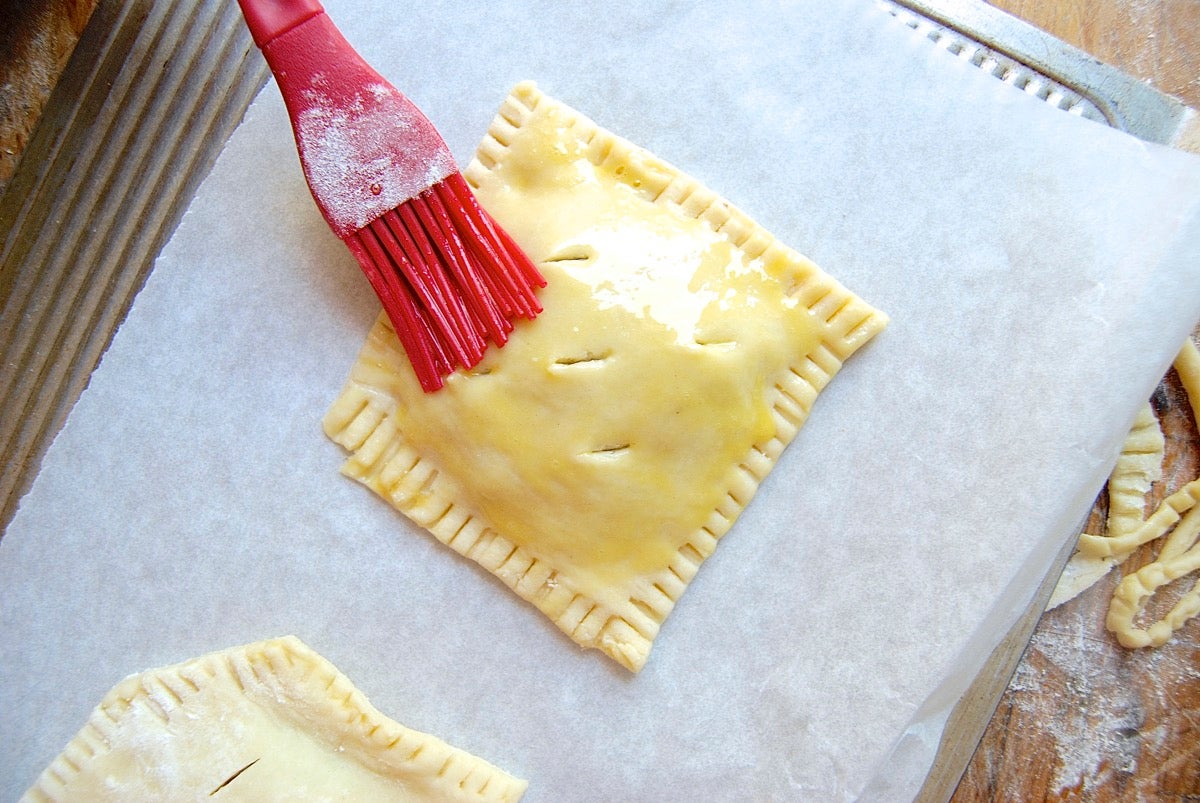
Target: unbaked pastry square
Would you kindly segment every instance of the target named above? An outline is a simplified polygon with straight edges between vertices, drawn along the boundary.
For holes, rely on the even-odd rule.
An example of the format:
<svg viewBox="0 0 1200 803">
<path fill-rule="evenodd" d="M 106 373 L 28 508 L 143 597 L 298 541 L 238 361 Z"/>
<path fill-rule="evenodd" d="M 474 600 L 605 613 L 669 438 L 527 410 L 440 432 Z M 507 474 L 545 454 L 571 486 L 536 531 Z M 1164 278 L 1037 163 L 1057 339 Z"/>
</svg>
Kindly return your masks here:
<svg viewBox="0 0 1200 803">
<path fill-rule="evenodd" d="M 729 529 L 809 414 L 814 400 L 847 358 L 883 328 L 887 318 L 700 183 L 525 82 L 507 97 L 465 174 L 480 200 L 542 270 L 548 283 L 541 296 L 545 311 L 533 322 L 521 322 L 503 349 L 492 348 L 478 367 L 451 375 L 444 390 L 422 393 L 384 315 L 377 320 L 341 394 L 324 418 L 325 433 L 351 453 L 343 468 L 452 549 L 484 566 L 584 647 L 597 648 L 634 672 L 643 666 L 660 627 L 706 557 Z"/>
<path fill-rule="evenodd" d="M 321 800 L 416 801 L 518 801 L 528 785 L 484 761 L 431 736 L 410 729 L 380 714 L 338 669 L 295 637 L 287 636 L 206 655 L 181 664 L 130 676 L 111 690 L 93 712 L 86 725 L 47 768 L 23 799 L 29 801 L 160 801 L 201 800 L 244 801 Z"/>
</svg>

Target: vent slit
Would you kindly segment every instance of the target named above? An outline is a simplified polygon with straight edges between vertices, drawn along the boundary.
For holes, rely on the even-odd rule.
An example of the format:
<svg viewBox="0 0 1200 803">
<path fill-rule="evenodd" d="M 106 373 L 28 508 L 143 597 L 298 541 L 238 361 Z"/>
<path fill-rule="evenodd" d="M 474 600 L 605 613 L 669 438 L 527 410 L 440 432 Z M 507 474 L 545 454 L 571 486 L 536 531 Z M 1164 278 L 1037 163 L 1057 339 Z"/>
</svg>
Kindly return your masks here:
<svg viewBox="0 0 1200 803">
<path fill-rule="evenodd" d="M 257 763 L 262 759 L 256 759 L 235 772 L 228 778 L 209 793 L 209 797 L 215 796 L 219 792 L 251 767 Z"/>
<path fill-rule="evenodd" d="M 596 249 L 590 245 L 582 244 L 569 245 L 544 260 L 543 264 L 568 263 L 586 263 L 595 259 L 596 255 Z"/>
<path fill-rule="evenodd" d="M 567 367 L 591 363 L 600 363 L 607 359 L 611 356 L 611 351 L 595 352 L 589 350 L 581 355 L 562 356 L 554 360 L 554 366 Z"/>
<path fill-rule="evenodd" d="M 629 451 L 632 445 L 631 443 L 624 443 L 600 447 L 587 451 L 583 456 L 595 458 L 609 458 L 616 457 Z"/>
</svg>

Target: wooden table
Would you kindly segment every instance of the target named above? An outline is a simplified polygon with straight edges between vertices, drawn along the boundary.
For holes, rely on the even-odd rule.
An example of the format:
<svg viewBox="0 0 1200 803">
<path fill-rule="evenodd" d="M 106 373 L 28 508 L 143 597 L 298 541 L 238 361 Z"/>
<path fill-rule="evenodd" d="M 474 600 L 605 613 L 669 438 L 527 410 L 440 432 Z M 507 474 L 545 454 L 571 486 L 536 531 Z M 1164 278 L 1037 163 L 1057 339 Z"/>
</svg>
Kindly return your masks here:
<svg viewBox="0 0 1200 803">
<path fill-rule="evenodd" d="M 0 84 L 4 93 L 0 100 L 0 193 L 4 189 L 53 88 L 95 6 L 96 0 L 0 0 Z"/>
<path fill-rule="evenodd" d="M 1200 618 L 1191 620 L 1172 642 L 1156 650 L 1130 651 L 1120 647 L 1103 626 L 1107 604 L 1119 576 L 1114 573 L 1080 597 L 1044 614 L 952 800 L 958 803 L 971 801 L 1110 800 L 1200 800 Z M 1200 109 L 1200 2 L 1188 0 L 993 0 L 993 4 Z M 1152 401 L 1168 441 L 1163 480 L 1153 489 L 1150 505 L 1200 474 L 1200 437 L 1179 383 L 1172 372 L 1158 389 Z M 1122 567 L 1133 570 L 1149 561 L 1157 548 L 1148 543 Z M 1101 533 L 1107 501 L 1100 498 L 1088 524 L 1089 531 Z"/>
<path fill-rule="evenodd" d="M 1107 601 L 1117 578 L 1115 574 L 1077 599 L 1044 616 L 953 798 L 957 801 L 1200 799 L 1200 619 L 1193 620 L 1170 644 L 1156 650 L 1131 652 L 1120 647 L 1103 629 Z M 1200 0 L 993 0 L 995 4 L 1200 109 Z M 30 0 L 26 22 L 0 32 L 5 67 L 19 66 L 6 77 L 33 79 L 10 90 L 9 103 L 0 108 L 0 189 L 95 0 Z M 1152 400 L 1169 442 L 1164 479 L 1154 491 L 1151 503 L 1200 473 L 1200 438 L 1177 380 L 1169 375 Z M 1088 528 L 1099 533 L 1106 510 L 1103 497 L 1094 511 Z M 1154 550 L 1148 545 L 1126 565 L 1135 568 L 1147 561 Z M 16 0 L 0 0 L 0 9 L 12 9 Z"/>
</svg>

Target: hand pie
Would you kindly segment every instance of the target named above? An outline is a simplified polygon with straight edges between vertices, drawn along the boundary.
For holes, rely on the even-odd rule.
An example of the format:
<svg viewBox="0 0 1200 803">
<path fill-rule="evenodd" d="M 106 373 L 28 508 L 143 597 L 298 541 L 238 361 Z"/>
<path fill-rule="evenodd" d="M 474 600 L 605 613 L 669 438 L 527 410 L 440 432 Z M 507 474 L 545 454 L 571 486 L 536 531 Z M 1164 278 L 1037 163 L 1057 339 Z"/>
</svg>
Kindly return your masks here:
<svg viewBox="0 0 1200 803">
<path fill-rule="evenodd" d="M 465 175 L 484 205 L 543 271 L 549 285 L 540 295 L 545 311 L 533 322 L 521 322 L 504 349 L 492 348 L 477 369 L 450 375 L 443 391 L 422 393 L 384 316 L 376 322 L 342 392 L 325 417 L 325 432 L 351 453 L 342 471 L 362 482 L 454 550 L 478 562 L 547 615 L 579 645 L 599 649 L 634 672 L 642 667 L 659 628 L 703 561 L 732 524 L 805 419 L 817 395 L 848 357 L 884 327 L 886 318 L 694 180 L 537 90 L 523 83 L 506 99 Z"/>
<path fill-rule="evenodd" d="M 207 655 L 175 666 L 129 677 L 106 695 L 85 726 L 24 796 L 27 801 L 107 801 L 186 800 L 240 801 L 329 800 L 412 801 L 518 801 L 527 785 L 480 759 L 385 717 L 333 665 L 292 636 Z"/>
</svg>

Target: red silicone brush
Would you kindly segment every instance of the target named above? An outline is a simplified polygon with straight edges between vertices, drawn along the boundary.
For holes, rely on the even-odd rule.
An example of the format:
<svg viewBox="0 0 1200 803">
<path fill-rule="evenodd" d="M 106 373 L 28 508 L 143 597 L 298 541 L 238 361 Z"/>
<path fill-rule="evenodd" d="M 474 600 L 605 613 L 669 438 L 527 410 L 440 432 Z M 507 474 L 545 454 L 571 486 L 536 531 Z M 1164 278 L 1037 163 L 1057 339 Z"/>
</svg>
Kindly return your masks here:
<svg viewBox="0 0 1200 803">
<path fill-rule="evenodd" d="M 343 239 L 362 267 L 391 321 L 425 391 L 434 391 L 443 386 L 443 377 L 457 367 L 471 368 L 482 358 L 488 341 L 503 346 L 517 316 L 533 318 L 542 310 L 533 290 L 546 284 L 534 265 L 478 204 L 456 166 L 449 149 L 427 118 L 405 97 L 362 60 L 334 26 L 317 0 L 238 0 L 248 26 L 276 78 L 290 116 L 302 166 L 312 194 L 334 233 Z"/>
</svg>

